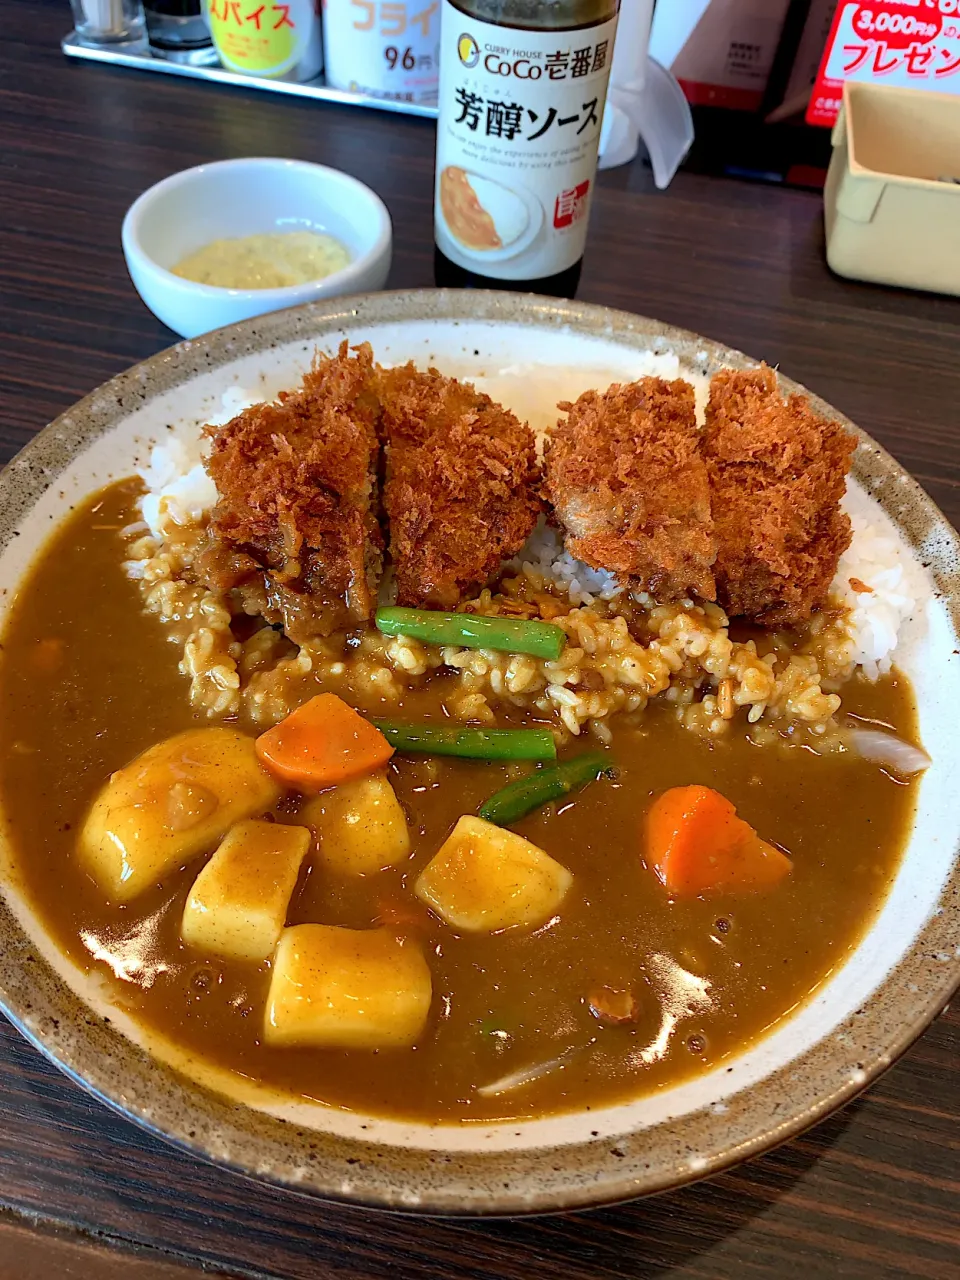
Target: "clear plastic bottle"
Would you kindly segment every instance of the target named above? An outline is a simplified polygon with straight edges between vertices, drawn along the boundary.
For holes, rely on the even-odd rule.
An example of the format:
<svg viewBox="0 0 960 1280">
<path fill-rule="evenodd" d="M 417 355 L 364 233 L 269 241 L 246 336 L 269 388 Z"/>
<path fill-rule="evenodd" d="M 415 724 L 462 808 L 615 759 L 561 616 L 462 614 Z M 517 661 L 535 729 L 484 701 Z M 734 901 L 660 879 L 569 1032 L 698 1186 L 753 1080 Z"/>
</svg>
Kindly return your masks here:
<svg viewBox="0 0 960 1280">
<path fill-rule="evenodd" d="M 323 7 L 324 56 L 327 83 L 338 89 L 389 100 L 416 103 L 435 103 L 437 96 L 440 18 L 440 0 L 325 0 Z"/>
<path fill-rule="evenodd" d="M 442 13 L 435 209 L 435 274 L 438 285 L 528 290 L 559 296 L 574 296 L 579 280 L 620 0 L 439 0 Z"/>
<path fill-rule="evenodd" d="M 150 46 L 155 54 L 175 63 L 198 66 L 209 65 L 217 62 L 217 56 L 200 0 L 143 0 Z"/>
<path fill-rule="evenodd" d="M 71 0 L 76 34 L 81 44 L 94 48 L 111 47 L 123 47 L 125 51 L 138 51 L 147 47 L 144 13 L 141 0 Z"/>
<path fill-rule="evenodd" d="M 299 82 L 315 79 L 322 68 L 321 24 L 317 0 L 204 0 L 211 35 L 222 63 L 227 69 L 252 76 Z"/>
</svg>

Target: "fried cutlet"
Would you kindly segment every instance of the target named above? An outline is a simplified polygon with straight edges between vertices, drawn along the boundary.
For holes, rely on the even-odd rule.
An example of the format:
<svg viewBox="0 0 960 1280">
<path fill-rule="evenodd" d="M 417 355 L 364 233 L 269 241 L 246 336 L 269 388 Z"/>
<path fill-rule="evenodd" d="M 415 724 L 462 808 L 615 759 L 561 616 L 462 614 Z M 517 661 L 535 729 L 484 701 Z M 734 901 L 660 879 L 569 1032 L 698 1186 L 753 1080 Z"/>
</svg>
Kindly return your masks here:
<svg viewBox="0 0 960 1280">
<path fill-rule="evenodd" d="M 379 385 L 386 464 L 382 500 L 389 527 L 390 553 L 397 581 L 398 604 L 418 607 L 455 608 L 463 599 L 492 580 L 503 561 L 518 552 L 531 532 L 542 507 L 535 442 L 531 429 L 471 385 L 441 375 L 435 370 L 421 372 L 411 364 L 381 372 Z"/>
<path fill-rule="evenodd" d="M 840 507 L 856 441 L 840 424 L 817 415 L 802 396 L 781 397 L 775 372 L 764 365 L 754 372 L 723 371 L 712 378 L 704 439 L 719 550 L 715 568 L 719 601 L 731 616 L 742 616 L 768 626 L 792 626 L 804 620 L 824 602 L 841 554 L 851 540 L 850 520 Z"/>
<path fill-rule="evenodd" d="M 207 467 L 220 496 L 209 525 L 207 546 L 197 562 L 200 579 L 218 590 L 238 589 L 245 608 L 281 625 L 294 642 L 362 625 L 372 615 L 382 563 L 382 541 L 375 512 L 379 409 L 375 391 L 372 351 L 366 343 L 351 356 L 345 341 L 335 358 L 318 358 L 298 391 L 281 394 L 276 402 L 254 405 L 223 426 L 207 428 L 212 445 Z"/>
<path fill-rule="evenodd" d="M 588 390 L 575 402 L 558 405 L 567 415 L 551 433 L 545 452 L 546 492 L 566 533 L 566 550 L 595 568 L 605 569 L 666 601 L 692 593 L 710 601 L 716 597 L 712 567 L 716 554 L 706 467 L 700 452 L 693 388 L 686 382 L 647 377 L 630 384 L 614 384 L 604 393 Z"/>
</svg>

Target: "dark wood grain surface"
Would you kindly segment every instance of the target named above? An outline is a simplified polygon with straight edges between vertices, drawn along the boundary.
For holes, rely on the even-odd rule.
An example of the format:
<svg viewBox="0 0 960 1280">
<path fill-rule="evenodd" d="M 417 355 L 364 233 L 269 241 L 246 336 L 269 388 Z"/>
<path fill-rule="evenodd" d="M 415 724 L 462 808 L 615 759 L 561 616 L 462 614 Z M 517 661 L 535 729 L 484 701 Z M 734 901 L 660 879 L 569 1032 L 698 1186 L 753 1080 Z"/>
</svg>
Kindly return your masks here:
<svg viewBox="0 0 960 1280">
<path fill-rule="evenodd" d="M 795 1142 L 745 1167 L 672 1195 L 592 1214 L 504 1223 L 420 1222 L 312 1203 L 197 1164 L 112 1114 L 74 1087 L 0 1020 L 0 1205 L 15 1213 L 157 1251 L 157 1266 L 190 1263 L 237 1276 L 543 1280 L 547 1277 L 889 1277 L 960 1278 L 960 1015 L 949 1010 L 867 1096 Z M 66 62 L 57 45 L 69 18 L 61 0 L 4 0 L 0 13 L 0 458 L 5 461 L 44 424 L 97 384 L 174 340 L 144 308 L 127 278 L 118 240 L 123 212 L 145 187 L 179 168 L 205 160 L 265 153 L 341 166 L 376 188 L 389 206 L 396 227 L 392 287 L 432 285 L 432 126 L 425 122 Z M 845 283 L 831 276 L 823 262 L 820 200 L 814 195 L 681 174 L 667 193 L 655 193 L 642 165 L 602 176 L 580 296 L 685 326 L 774 362 L 868 428 L 920 480 L 956 525 L 960 520 L 960 302 Z M 0 1276 L 123 1274 L 70 1234 L 55 1237 L 75 1263 L 32 1264 L 22 1246 L 29 1233 L 11 1226 L 0 1238 Z"/>
</svg>

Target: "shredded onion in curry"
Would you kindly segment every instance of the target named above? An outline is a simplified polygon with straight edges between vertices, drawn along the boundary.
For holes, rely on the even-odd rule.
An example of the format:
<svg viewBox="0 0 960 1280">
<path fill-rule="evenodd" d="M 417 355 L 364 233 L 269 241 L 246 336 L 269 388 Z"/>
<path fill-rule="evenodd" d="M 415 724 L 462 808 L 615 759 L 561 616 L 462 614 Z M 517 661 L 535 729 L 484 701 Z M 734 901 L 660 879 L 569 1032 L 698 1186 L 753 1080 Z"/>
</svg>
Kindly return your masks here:
<svg viewBox="0 0 960 1280">
<path fill-rule="evenodd" d="M 480 1096 L 495 1096 L 513 1090 L 553 1072 L 566 1065 L 571 1055 L 568 1051 L 554 1059 L 515 1071 L 494 1082 L 479 1087 L 477 1091 Z"/>
<path fill-rule="evenodd" d="M 875 729 L 853 728 L 847 731 L 846 740 L 849 746 L 865 759 L 873 761 L 904 777 L 909 777 L 921 772 L 930 766 L 931 758 L 924 750 L 890 733 Z"/>
</svg>

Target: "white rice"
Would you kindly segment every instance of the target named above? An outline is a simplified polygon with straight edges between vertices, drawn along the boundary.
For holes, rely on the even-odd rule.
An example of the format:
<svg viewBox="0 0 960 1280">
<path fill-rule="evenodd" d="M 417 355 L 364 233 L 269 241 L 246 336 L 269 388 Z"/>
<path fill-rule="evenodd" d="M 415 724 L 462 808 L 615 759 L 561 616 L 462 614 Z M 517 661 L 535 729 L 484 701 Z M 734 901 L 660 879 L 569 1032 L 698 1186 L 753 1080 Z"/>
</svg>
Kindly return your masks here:
<svg viewBox="0 0 960 1280">
<path fill-rule="evenodd" d="M 917 603 L 910 590 L 908 567 L 901 544 L 884 529 L 846 502 L 852 525 L 852 542 L 841 558 L 830 593 L 831 603 L 848 609 L 847 628 L 849 636 L 848 662 L 873 680 L 890 670 L 901 627 L 913 612 Z M 613 574 L 591 568 L 564 550 L 559 532 L 541 520 L 525 545 L 508 566 L 518 569 L 530 568 L 569 594 L 572 604 L 590 606 L 598 600 L 611 602 L 625 590 Z M 870 591 L 856 590 L 851 580 Z M 648 596 L 641 596 L 641 603 L 650 603 Z"/>
<path fill-rule="evenodd" d="M 221 396 L 222 412 L 209 418 L 206 424 L 215 426 L 224 425 L 244 410 L 263 399 L 262 395 L 258 395 L 254 392 L 235 384 L 228 388 Z"/>
<path fill-rule="evenodd" d="M 161 539 L 163 522 L 167 520 L 183 525 L 196 522 L 217 503 L 217 491 L 203 465 L 204 441 L 199 434 L 194 438 L 171 434 L 169 439 L 151 450 L 149 463 L 136 471 L 148 490 L 140 502 L 143 519 L 154 537 Z M 244 409 L 257 402 L 257 397 L 244 389 L 234 385 L 221 396 L 223 411 L 209 420 L 210 425 L 221 425 L 229 421 Z"/>
<path fill-rule="evenodd" d="M 593 569 L 564 550 L 559 532 L 542 518 L 517 556 L 508 562 L 508 566 L 519 570 L 529 568 L 555 583 L 561 590 L 567 591 L 573 604 L 589 606 L 597 600 L 610 601 L 622 593 L 623 589 L 614 575 L 606 571 Z"/>
<path fill-rule="evenodd" d="M 881 527 L 858 512 L 850 511 L 853 534 L 851 544 L 841 557 L 831 591 L 832 598 L 849 609 L 848 621 L 852 660 L 871 680 L 889 671 L 902 625 L 914 611 L 917 602 L 911 593 L 907 561 L 901 544 Z M 850 580 L 870 590 L 857 590 Z"/>
<path fill-rule="evenodd" d="M 183 441 L 173 438 L 168 444 L 155 446 L 151 452 L 149 464 L 137 472 L 149 491 L 141 499 L 141 510 L 144 520 L 154 537 L 161 538 L 163 521 L 166 517 L 181 525 L 197 521 L 217 502 L 217 493 L 213 481 L 207 474 L 199 455 L 199 444 L 191 449 Z"/>
</svg>

